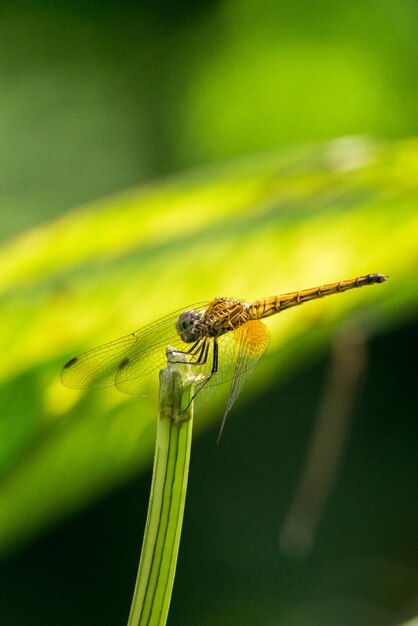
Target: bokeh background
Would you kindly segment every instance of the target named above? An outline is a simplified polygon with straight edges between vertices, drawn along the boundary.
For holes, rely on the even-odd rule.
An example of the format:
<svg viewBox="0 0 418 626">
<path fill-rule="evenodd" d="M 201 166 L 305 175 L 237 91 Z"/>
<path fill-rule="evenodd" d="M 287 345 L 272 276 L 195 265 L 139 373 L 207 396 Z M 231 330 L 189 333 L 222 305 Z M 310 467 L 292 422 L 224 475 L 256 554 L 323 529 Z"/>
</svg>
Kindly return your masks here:
<svg viewBox="0 0 418 626">
<path fill-rule="evenodd" d="M 221 445 L 215 445 L 222 409 L 222 397 L 198 416 L 182 542 L 169 625 L 394 626 L 418 614 L 416 342 L 417 198 L 417 4 L 411 0 L 360 0 L 354 3 L 249 1 L 143 2 L 90 1 L 21 3 L 4 1 L 0 10 L 0 345 L 3 356 L 0 366 L 0 623 L 5 626 L 32 624 L 123 625 L 127 619 L 146 513 L 152 460 L 154 395 L 141 402 L 109 390 L 93 395 L 62 389 L 57 375 L 65 359 L 186 304 L 220 295 L 254 298 L 372 272 L 390 273 L 389 283 L 303 307 L 271 323 L 271 348 L 231 414 Z M 320 451 L 312 460 L 312 440 Z"/>
</svg>

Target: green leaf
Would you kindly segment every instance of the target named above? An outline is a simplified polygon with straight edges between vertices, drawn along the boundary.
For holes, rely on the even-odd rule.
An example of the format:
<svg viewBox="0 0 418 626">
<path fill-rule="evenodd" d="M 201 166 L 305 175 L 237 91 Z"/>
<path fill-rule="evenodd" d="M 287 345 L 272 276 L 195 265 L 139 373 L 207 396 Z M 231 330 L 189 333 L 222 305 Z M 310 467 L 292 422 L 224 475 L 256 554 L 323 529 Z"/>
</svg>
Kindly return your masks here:
<svg viewBox="0 0 418 626">
<path fill-rule="evenodd" d="M 0 252 L 1 347 L 0 378 L 0 550 L 8 550 L 147 467 L 152 457 L 157 399 L 151 392 L 147 398 L 126 396 L 113 389 L 84 393 L 63 388 L 58 377 L 63 363 L 77 353 L 123 335 L 188 304 L 222 295 L 249 300 L 375 272 L 389 274 L 389 282 L 298 307 L 267 320 L 273 339 L 248 386 L 266 390 L 328 345 L 339 328 L 361 325 L 370 334 L 394 327 L 413 315 L 417 302 L 416 263 L 418 143 L 412 139 L 390 144 L 352 138 L 321 145 L 304 147 L 201 171 L 144 187 L 78 209 L 55 221 L 27 232 L 3 246 Z M 223 394 L 219 394 L 208 409 L 195 416 L 196 431 L 211 420 L 221 422 Z M 244 409 L 245 391 L 231 413 L 229 428 L 239 428 L 238 413 Z"/>
<path fill-rule="evenodd" d="M 418 617 L 416 617 L 411 620 L 409 620 L 406 622 L 401 622 L 403 623 L 398 626 L 418 626 Z"/>
</svg>

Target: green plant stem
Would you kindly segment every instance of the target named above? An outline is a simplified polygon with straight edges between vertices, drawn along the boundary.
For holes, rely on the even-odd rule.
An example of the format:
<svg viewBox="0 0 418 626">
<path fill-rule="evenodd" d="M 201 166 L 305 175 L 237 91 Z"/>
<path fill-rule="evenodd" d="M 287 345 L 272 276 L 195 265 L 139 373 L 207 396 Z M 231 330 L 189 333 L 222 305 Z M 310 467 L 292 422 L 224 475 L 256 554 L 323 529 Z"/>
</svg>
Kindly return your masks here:
<svg viewBox="0 0 418 626">
<path fill-rule="evenodd" d="M 138 573 L 128 622 L 128 626 L 165 626 L 167 618 L 176 568 L 186 495 L 192 435 L 193 413 L 193 378 L 188 377 L 188 366 L 185 357 L 168 348 L 167 352 L 168 360 L 167 367 L 160 372 L 160 384 L 159 413 L 150 501 Z"/>
</svg>

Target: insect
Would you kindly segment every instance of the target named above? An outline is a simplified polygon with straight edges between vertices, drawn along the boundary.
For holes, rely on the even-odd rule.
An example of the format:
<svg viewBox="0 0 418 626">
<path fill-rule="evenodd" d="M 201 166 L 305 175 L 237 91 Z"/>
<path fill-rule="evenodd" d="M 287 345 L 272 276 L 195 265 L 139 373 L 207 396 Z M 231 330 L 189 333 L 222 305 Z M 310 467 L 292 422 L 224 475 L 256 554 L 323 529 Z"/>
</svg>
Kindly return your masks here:
<svg viewBox="0 0 418 626">
<path fill-rule="evenodd" d="M 229 394 L 222 425 L 250 374 L 268 346 L 269 331 L 261 320 L 265 318 L 308 301 L 372 284 L 385 282 L 388 277 L 382 274 L 370 274 L 364 276 L 280 295 L 259 299 L 249 303 L 234 299 L 220 297 L 179 310 L 121 338 L 91 350 L 69 360 L 62 369 L 61 379 L 64 385 L 73 388 L 101 388 L 114 385 L 117 389 L 128 394 L 141 394 L 145 377 L 166 365 L 166 347 L 170 344 L 176 351 L 186 355 L 192 370 L 199 377 L 195 387 L 195 397 L 206 400 L 220 383 L 231 382 Z"/>
</svg>

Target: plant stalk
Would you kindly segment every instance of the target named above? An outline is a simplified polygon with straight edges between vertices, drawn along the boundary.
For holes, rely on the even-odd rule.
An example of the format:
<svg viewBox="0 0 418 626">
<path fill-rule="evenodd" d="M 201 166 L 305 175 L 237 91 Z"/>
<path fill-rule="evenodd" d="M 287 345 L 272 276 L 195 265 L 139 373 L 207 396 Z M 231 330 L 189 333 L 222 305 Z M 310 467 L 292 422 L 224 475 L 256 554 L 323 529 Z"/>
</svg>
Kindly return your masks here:
<svg viewBox="0 0 418 626">
<path fill-rule="evenodd" d="M 159 412 L 151 492 L 145 531 L 140 561 L 128 623 L 128 626 L 165 626 L 168 614 L 177 561 L 187 488 L 193 421 L 193 386 L 196 379 L 190 376 L 190 369 L 185 356 L 167 347 L 167 367 L 160 372 Z"/>
</svg>

